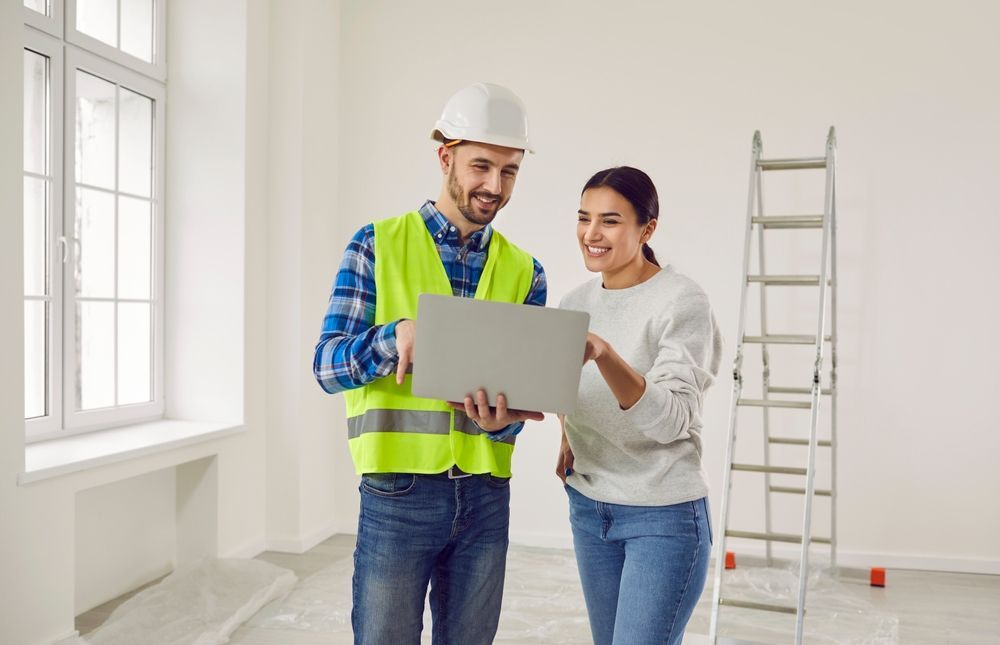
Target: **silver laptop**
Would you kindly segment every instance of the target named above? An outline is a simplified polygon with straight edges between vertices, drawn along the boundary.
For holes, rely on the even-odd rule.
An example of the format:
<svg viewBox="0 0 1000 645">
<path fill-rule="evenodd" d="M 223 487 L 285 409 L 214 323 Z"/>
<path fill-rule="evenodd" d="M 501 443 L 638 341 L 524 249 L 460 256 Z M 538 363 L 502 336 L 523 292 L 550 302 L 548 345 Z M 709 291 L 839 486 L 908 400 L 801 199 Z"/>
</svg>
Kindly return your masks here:
<svg viewBox="0 0 1000 645">
<path fill-rule="evenodd" d="M 497 393 L 506 394 L 508 408 L 564 414 L 575 409 L 589 322 L 589 313 L 428 294 L 419 296 L 413 364 L 412 393 L 419 397 L 458 402 L 482 388 L 488 393 L 490 405 L 495 405 Z"/>
</svg>

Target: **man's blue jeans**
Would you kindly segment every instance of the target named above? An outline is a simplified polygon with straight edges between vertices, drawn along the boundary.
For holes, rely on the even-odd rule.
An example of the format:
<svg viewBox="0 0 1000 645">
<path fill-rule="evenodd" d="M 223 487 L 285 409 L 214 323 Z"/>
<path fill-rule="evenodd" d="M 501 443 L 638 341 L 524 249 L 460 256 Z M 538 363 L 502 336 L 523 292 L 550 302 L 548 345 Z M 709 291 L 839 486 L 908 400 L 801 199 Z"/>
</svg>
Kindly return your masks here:
<svg viewBox="0 0 1000 645">
<path fill-rule="evenodd" d="M 671 645 L 681 643 L 685 627 L 698 601 L 705 584 L 712 540 L 707 499 L 666 506 L 642 507 L 596 502 L 567 485 L 575 551 L 595 645 Z"/>
<path fill-rule="evenodd" d="M 429 583 L 433 645 L 488 645 L 494 640 L 500 613 L 508 543 L 510 480 L 481 475 L 451 480 L 441 475 L 383 474 L 362 476 L 360 516 L 354 562 L 352 623 L 356 645 L 419 645 L 425 597 Z"/>
</svg>

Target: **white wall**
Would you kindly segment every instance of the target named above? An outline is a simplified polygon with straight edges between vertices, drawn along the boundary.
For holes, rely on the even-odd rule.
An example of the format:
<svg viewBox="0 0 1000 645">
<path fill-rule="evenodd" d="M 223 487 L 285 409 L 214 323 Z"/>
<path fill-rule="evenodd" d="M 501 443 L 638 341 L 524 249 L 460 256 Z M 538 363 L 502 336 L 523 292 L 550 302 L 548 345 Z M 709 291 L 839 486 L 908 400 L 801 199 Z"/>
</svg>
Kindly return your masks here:
<svg viewBox="0 0 1000 645">
<path fill-rule="evenodd" d="M 266 103 L 258 100 L 266 84 L 266 69 L 257 62 L 262 52 L 266 55 L 267 15 L 263 3 L 227 0 L 206 5 L 195 0 L 171 0 L 168 13 L 167 218 L 167 413 L 171 418 L 218 421 L 242 421 L 248 436 L 220 459 L 219 497 L 228 501 L 219 505 L 219 542 L 240 553 L 256 553 L 264 546 L 265 436 L 265 291 L 260 283 L 268 262 L 263 228 L 267 226 L 263 187 L 266 164 Z"/>
<path fill-rule="evenodd" d="M 163 572 L 171 535 L 176 536 L 172 560 L 185 560 L 200 554 L 247 557 L 259 553 L 265 546 L 265 485 L 267 200 L 267 4 L 232 0 L 205 5 L 191 0 L 171 0 L 170 31 L 178 38 L 168 43 L 172 80 L 169 99 L 168 174 L 189 191 L 167 193 L 167 236 L 172 255 L 167 258 L 167 298 L 173 314 L 168 335 L 168 412 L 178 419 L 241 422 L 245 430 L 239 434 L 21 486 L 15 483 L 24 466 L 22 329 L 21 92 L 6 92 L 0 99 L 0 213 L 0 304 L 0 544 L 0 642 L 22 645 L 49 643 L 72 633 L 74 614 Z M 0 2 L 0 76 L 8 86 L 19 87 L 22 70 L 20 3 Z M 138 539 L 116 554 L 117 542 L 101 544 L 103 537 L 127 534 L 133 521 L 144 518 L 155 539 Z M 136 504 L 145 504 L 141 515 L 129 517 Z"/>
<path fill-rule="evenodd" d="M 597 169 L 626 162 L 649 171 L 661 193 L 663 223 L 653 245 L 660 255 L 706 287 L 728 341 L 720 383 L 707 399 L 705 464 L 712 480 L 715 511 L 719 504 L 751 134 L 760 128 L 769 157 L 821 155 L 828 125 L 839 129 L 840 288 L 840 547 L 850 564 L 935 566 L 1000 572 L 1000 506 L 989 494 L 1000 489 L 1000 472 L 993 466 L 1000 443 L 990 406 L 1000 382 L 991 332 L 1000 325 L 1000 306 L 986 285 L 1000 270 L 993 242 L 1000 232 L 1000 210 L 993 186 L 1000 171 L 1000 89 L 994 80 L 1000 45 L 991 30 L 1000 17 L 997 3 L 799 3 L 516 2 L 494 5 L 459 2 L 404 3 L 351 0 L 342 7 L 340 183 L 334 251 L 342 251 L 351 233 L 366 222 L 410 210 L 439 191 L 439 176 L 428 134 L 447 95 L 475 79 L 509 84 L 527 102 L 537 155 L 526 159 L 513 200 L 498 220 L 499 227 L 543 261 L 551 283 L 550 304 L 586 277 L 572 236 L 581 184 Z M 564 496 L 552 474 L 558 428 L 553 418 L 522 434 L 515 462 L 512 538 L 522 542 L 569 545 Z M 779 213 L 820 203 L 807 198 L 813 182 L 786 182 L 789 200 L 767 202 Z M 770 314 L 774 328 L 803 322 L 804 296 L 791 296 Z M 808 261 L 812 249 L 784 239 L 775 250 Z M 758 523 L 756 510 L 746 503 L 734 509 L 734 524 Z M 353 486 L 353 476 L 343 475 L 339 488 Z"/>
<path fill-rule="evenodd" d="M 176 470 L 171 468 L 80 492 L 75 506 L 76 528 L 75 552 L 76 568 L 75 577 L 76 587 L 75 612 L 81 613 L 119 595 L 122 589 L 133 589 L 172 570 L 175 560 L 177 535 L 174 520 L 176 512 Z"/>
<path fill-rule="evenodd" d="M 342 401 L 326 396 L 312 378 L 311 361 L 338 256 L 329 247 L 335 236 L 338 156 L 337 152 L 339 4 L 322 0 L 303 0 L 293 3 L 272 1 L 270 14 L 268 196 L 268 359 L 267 384 L 268 418 L 268 547 L 297 553 L 308 549 L 335 532 L 337 518 L 354 512 L 350 505 L 341 510 L 341 500 L 351 492 L 337 487 L 336 475 L 351 468 L 344 444 Z"/>
<path fill-rule="evenodd" d="M 771 156 L 819 153 L 829 123 L 840 130 L 841 296 L 841 547 L 859 562 L 1000 571 L 1000 507 L 988 495 L 1000 487 L 992 459 L 1000 446 L 988 405 L 998 385 L 995 345 L 987 340 L 1000 315 L 985 283 L 1000 267 L 989 246 L 1000 226 L 991 180 L 998 175 L 1000 92 L 993 78 L 1000 47 L 990 31 L 1000 9 L 990 2 L 958 2 L 939 13 L 898 1 L 871 6 L 855 1 L 826 6 L 788 2 L 679 4 L 519 1 L 496 7 L 469 3 L 301 2 L 171 0 L 171 91 L 171 175 L 191 190 L 169 194 L 171 250 L 167 271 L 198 278 L 201 289 L 168 282 L 173 317 L 167 351 L 174 356 L 169 410 L 183 418 L 243 419 L 248 431 L 236 437 L 27 486 L 13 484 L 22 467 L 21 217 L 0 217 L 0 507 L 0 641 L 29 645 L 48 642 L 73 630 L 77 492 L 176 468 L 177 499 L 203 486 L 217 495 L 218 510 L 201 501 L 175 518 L 174 530 L 217 511 L 217 526 L 207 534 L 221 555 L 253 555 L 265 545 L 300 551 L 335 529 L 350 533 L 356 526 L 356 484 L 345 446 L 342 397 L 324 397 L 309 375 L 309 362 L 336 265 L 351 233 L 369 220 L 410 210 L 440 189 L 429 130 L 448 94 L 480 78 L 508 84 L 527 100 L 538 154 L 528 160 L 499 226 L 540 258 L 548 270 L 551 304 L 586 277 L 571 237 L 579 188 L 593 170 L 626 162 L 649 170 L 661 192 L 664 221 L 654 246 L 660 254 L 706 286 L 732 347 L 750 134 L 759 127 Z M 523 434 L 515 463 L 512 538 L 532 544 L 569 545 L 564 498 L 551 472 L 557 441 L 557 425 L 550 419 Z M 21 106 L 17 92 L 0 96 L 0 212 L 20 214 Z M 725 376 L 707 400 L 706 462 L 718 504 L 728 383 Z M 21 78 L 20 15 L 16 3 L 0 3 L 0 79 Z M 774 325 L 802 322 L 808 304 L 794 296 Z M 809 182 L 793 182 L 784 209 L 806 208 Z M 214 156 L 197 158 L 198 136 L 222 142 Z M 155 477 L 143 488 L 157 500 L 170 484 Z M 778 248 L 807 260 L 811 250 L 786 240 Z M 753 522 L 750 506 L 739 507 L 736 520 Z"/>
<path fill-rule="evenodd" d="M 46 624 L 49 610 L 72 608 L 72 586 L 47 594 L 45 607 L 33 599 L 43 592 L 51 591 L 38 575 L 43 552 L 48 551 L 54 566 L 73 566 L 61 544 L 59 534 L 67 525 L 59 513 L 69 514 L 73 511 L 68 503 L 47 506 L 56 516 L 38 514 L 32 511 L 38 504 L 50 501 L 48 497 L 36 490 L 21 490 L 15 485 L 16 473 L 23 469 L 23 317 L 21 303 L 23 294 L 22 255 L 22 178 L 22 105 L 20 92 L 9 91 L 0 94 L 0 214 L 0 303 L 0 396 L 0 509 L 3 519 L 0 523 L 0 543 L 6 545 L 0 558 L 1 579 L 0 590 L 0 625 L 5 633 L 8 625 L 17 625 L 15 634 L 32 633 L 56 636 L 58 627 Z M 0 3 L 0 79 L 13 84 L 22 78 L 23 60 L 21 49 L 20 6 L 14 2 Z M 4 638 L 12 643 L 25 641 Z"/>
</svg>

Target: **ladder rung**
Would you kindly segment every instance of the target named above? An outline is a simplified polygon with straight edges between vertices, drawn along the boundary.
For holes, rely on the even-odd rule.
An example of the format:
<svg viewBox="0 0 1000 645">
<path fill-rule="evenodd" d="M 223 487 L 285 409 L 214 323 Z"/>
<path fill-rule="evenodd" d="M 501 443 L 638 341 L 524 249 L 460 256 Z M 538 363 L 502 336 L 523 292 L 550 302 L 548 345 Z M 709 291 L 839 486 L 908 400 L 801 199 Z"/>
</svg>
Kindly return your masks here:
<svg viewBox="0 0 1000 645">
<path fill-rule="evenodd" d="M 801 158 L 779 159 L 762 159 L 758 160 L 758 167 L 763 171 L 774 170 L 813 169 L 822 168 L 826 167 L 826 157 L 820 157 L 818 158 Z"/>
<path fill-rule="evenodd" d="M 810 442 L 806 439 L 775 437 L 770 437 L 769 442 L 774 444 L 797 445 L 807 446 Z M 831 441 L 827 440 L 818 440 L 817 445 L 821 447 L 831 447 Z"/>
<path fill-rule="evenodd" d="M 816 345 L 816 335 L 776 334 L 761 336 L 744 336 L 743 340 L 748 343 L 767 344 L 789 344 Z M 826 342 L 831 342 L 831 336 L 824 336 Z"/>
<path fill-rule="evenodd" d="M 756 472 L 795 475 L 807 475 L 807 469 L 794 467 L 772 466 L 767 466 L 747 464 L 741 464 L 733 463 L 731 467 L 733 471 Z"/>
<path fill-rule="evenodd" d="M 783 542 L 801 544 L 803 538 L 799 535 L 777 533 L 763 533 L 733 530 L 727 530 L 724 534 L 728 537 L 762 540 L 764 541 Z M 810 541 L 814 543 L 823 543 L 830 544 L 830 538 L 812 537 Z"/>
<path fill-rule="evenodd" d="M 748 275 L 748 282 L 753 283 L 760 283 L 765 285 L 786 286 L 819 286 L 820 279 L 818 275 Z"/>
<path fill-rule="evenodd" d="M 770 386 L 767 388 L 769 393 L 788 394 L 798 394 L 809 395 L 813 392 L 811 388 L 795 387 Z M 821 389 L 820 393 L 823 395 L 831 395 L 831 389 Z"/>
<path fill-rule="evenodd" d="M 791 215 L 789 216 L 758 216 L 752 218 L 752 223 L 761 225 L 765 229 L 818 229 L 823 227 L 824 215 Z"/>
<path fill-rule="evenodd" d="M 769 490 L 775 493 L 787 493 L 804 495 L 806 491 L 804 488 L 771 486 Z M 823 489 L 814 489 L 814 494 L 820 496 L 831 497 L 831 491 Z"/>
<path fill-rule="evenodd" d="M 783 408 L 806 409 L 810 409 L 812 404 L 808 401 L 794 401 L 782 400 L 760 399 L 744 399 L 742 398 L 737 401 L 737 405 L 741 406 L 758 407 L 772 407 Z"/>
<path fill-rule="evenodd" d="M 735 600 L 732 599 L 720 598 L 719 605 L 734 607 L 793 614 L 797 614 L 797 609 L 796 607 Z"/>
</svg>

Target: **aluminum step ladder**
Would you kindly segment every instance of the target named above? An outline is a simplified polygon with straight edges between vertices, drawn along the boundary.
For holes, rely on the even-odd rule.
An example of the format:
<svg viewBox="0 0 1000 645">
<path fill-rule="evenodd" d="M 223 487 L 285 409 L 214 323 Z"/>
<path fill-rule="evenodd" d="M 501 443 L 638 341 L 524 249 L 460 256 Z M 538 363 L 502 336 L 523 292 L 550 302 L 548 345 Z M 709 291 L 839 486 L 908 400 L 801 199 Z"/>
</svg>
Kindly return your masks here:
<svg viewBox="0 0 1000 645">
<path fill-rule="evenodd" d="M 728 606 L 796 615 L 794 643 L 800 645 L 803 638 L 810 544 L 829 544 L 832 568 L 836 569 L 836 417 L 837 401 L 836 378 L 836 146 L 835 129 L 830 127 L 824 157 L 764 160 L 760 132 L 754 132 L 740 292 L 739 320 L 725 463 L 723 499 L 721 511 L 722 527 L 715 545 L 715 566 L 709 641 L 715 645 L 719 637 L 720 607 Z M 800 544 L 797 602 L 795 606 L 743 601 L 723 594 L 723 571 L 728 537 L 765 541 L 768 566 L 772 566 L 772 543 Z M 810 170 L 825 169 L 824 213 L 820 214 L 794 215 L 766 215 L 764 209 L 761 177 L 764 172 Z M 765 259 L 765 232 L 774 229 L 822 229 L 821 264 L 817 275 L 773 275 L 767 273 Z M 815 287 L 818 293 L 818 320 L 816 335 L 770 334 L 767 325 L 767 291 L 773 287 Z M 728 527 L 733 472 L 763 473 L 765 532 L 735 530 Z M 811 379 L 806 387 L 776 386 L 770 384 L 770 359 L 767 347 L 772 345 L 809 345 L 815 349 L 815 358 Z M 741 408 L 758 408 L 762 411 L 763 465 L 734 463 L 737 420 Z M 771 494 L 803 495 L 802 531 L 799 535 L 772 532 Z M 774 407 L 809 411 L 808 439 L 770 436 L 769 413 Z M 760 398 L 745 398 L 743 391 L 743 353 L 746 344 L 761 344 L 762 364 L 762 390 Z M 771 445 L 806 446 L 806 467 L 771 465 Z M 811 528 L 813 502 L 816 497 L 828 497 L 831 510 L 830 537 L 813 537 Z M 746 335 L 747 298 L 750 285 L 758 285 L 760 300 L 760 336 Z M 822 491 L 815 488 L 816 449 L 828 450 L 831 467 L 831 489 Z M 830 440 L 818 440 L 819 408 L 822 397 L 828 397 L 831 408 Z M 773 474 L 804 477 L 804 485 L 796 487 L 771 485 Z M 753 230 L 757 231 L 757 259 L 759 274 L 750 274 Z M 823 383 L 823 362 L 827 345 L 832 359 L 828 385 Z M 829 299 L 830 327 L 827 333 L 828 295 Z M 808 395 L 808 401 L 796 397 Z"/>
</svg>

